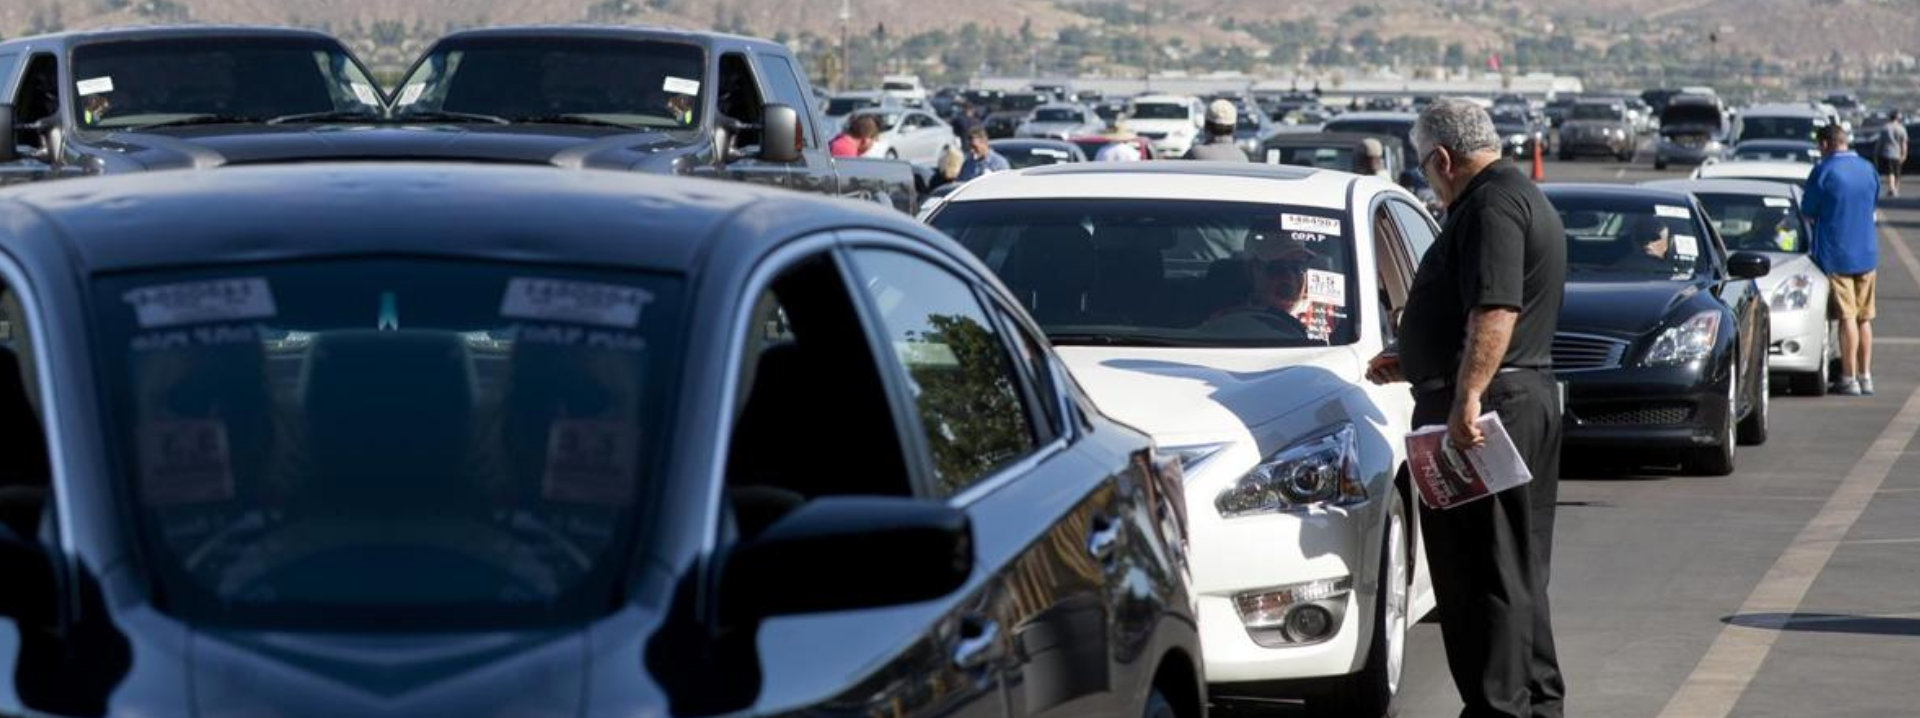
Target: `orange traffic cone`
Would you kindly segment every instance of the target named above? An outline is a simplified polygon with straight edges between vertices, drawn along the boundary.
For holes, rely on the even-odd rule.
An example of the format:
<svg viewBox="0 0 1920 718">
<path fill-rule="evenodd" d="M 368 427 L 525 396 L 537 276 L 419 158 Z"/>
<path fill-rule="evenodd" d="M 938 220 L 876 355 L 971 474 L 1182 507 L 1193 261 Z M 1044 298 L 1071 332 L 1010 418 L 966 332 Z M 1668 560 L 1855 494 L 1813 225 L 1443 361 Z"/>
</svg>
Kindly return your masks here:
<svg viewBox="0 0 1920 718">
<path fill-rule="evenodd" d="M 1542 181 L 1545 177 L 1543 161 L 1542 143 L 1537 137 L 1533 143 L 1531 178 L 1536 182 Z"/>
</svg>

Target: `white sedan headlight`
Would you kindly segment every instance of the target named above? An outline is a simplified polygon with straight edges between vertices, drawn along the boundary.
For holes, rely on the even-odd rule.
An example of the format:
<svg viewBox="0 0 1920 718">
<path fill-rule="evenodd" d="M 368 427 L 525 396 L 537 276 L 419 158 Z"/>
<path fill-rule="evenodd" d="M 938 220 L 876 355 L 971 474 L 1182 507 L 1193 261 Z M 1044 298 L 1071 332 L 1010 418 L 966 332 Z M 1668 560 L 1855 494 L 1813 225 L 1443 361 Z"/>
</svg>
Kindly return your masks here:
<svg viewBox="0 0 1920 718">
<path fill-rule="evenodd" d="M 1519 145 L 1524 144 L 1529 140 L 1526 134 L 1512 134 L 1506 140 L 1511 144 Z"/>
<path fill-rule="evenodd" d="M 1697 313 L 1680 324 L 1667 328 L 1656 339 L 1648 351 L 1645 362 L 1649 366 L 1677 366 L 1703 359 L 1710 355 L 1716 342 L 1720 313 L 1717 309 Z"/>
<path fill-rule="evenodd" d="M 1351 423 L 1343 422 L 1282 449 L 1257 465 L 1216 497 L 1216 507 L 1224 518 L 1291 511 L 1318 505 L 1352 505 L 1368 498 L 1360 474 L 1356 429 Z"/>
<path fill-rule="evenodd" d="M 1804 273 L 1791 276 L 1774 288 L 1770 297 L 1770 308 L 1775 311 L 1793 311 L 1807 308 L 1811 301 L 1813 282 L 1811 277 Z"/>
</svg>

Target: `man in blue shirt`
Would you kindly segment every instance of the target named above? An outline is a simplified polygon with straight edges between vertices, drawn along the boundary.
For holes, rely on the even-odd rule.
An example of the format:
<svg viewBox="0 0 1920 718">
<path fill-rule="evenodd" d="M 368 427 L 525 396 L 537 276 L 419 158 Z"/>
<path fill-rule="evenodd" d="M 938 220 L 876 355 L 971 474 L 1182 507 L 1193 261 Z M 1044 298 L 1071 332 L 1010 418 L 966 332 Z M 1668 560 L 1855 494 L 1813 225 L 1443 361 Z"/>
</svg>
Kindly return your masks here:
<svg viewBox="0 0 1920 718">
<path fill-rule="evenodd" d="M 1854 396 L 1874 393 L 1871 375 L 1871 321 L 1875 315 L 1875 269 L 1877 265 L 1876 202 L 1881 187 L 1874 167 L 1849 148 L 1848 132 L 1837 123 L 1820 129 L 1819 138 L 1824 158 L 1812 171 L 1805 184 L 1802 211 L 1813 223 L 1812 260 L 1829 278 L 1834 312 L 1838 315 L 1841 344 L 1841 374 L 1833 390 L 1838 394 Z"/>
<path fill-rule="evenodd" d="M 990 173 L 1010 170 L 1011 166 L 1007 159 L 991 149 L 987 135 L 983 128 L 975 127 L 969 131 L 967 139 L 968 145 L 965 161 L 956 181 L 965 182 Z"/>
</svg>

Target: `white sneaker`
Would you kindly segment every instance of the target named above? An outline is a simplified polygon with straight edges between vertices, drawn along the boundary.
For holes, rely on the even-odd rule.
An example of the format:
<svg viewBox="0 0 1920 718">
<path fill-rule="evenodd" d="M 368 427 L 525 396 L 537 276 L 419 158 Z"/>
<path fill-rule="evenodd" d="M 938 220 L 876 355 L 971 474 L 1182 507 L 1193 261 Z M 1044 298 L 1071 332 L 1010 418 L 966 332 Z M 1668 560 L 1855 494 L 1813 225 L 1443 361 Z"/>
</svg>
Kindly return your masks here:
<svg viewBox="0 0 1920 718">
<path fill-rule="evenodd" d="M 1833 394 L 1844 396 L 1861 396 L 1862 394 L 1860 385 L 1855 379 L 1841 379 L 1836 383 L 1831 392 Z"/>
<path fill-rule="evenodd" d="M 1872 377 L 1868 375 L 1863 375 L 1858 378 L 1858 386 L 1859 390 L 1862 395 L 1873 395 L 1875 392 Z"/>
</svg>

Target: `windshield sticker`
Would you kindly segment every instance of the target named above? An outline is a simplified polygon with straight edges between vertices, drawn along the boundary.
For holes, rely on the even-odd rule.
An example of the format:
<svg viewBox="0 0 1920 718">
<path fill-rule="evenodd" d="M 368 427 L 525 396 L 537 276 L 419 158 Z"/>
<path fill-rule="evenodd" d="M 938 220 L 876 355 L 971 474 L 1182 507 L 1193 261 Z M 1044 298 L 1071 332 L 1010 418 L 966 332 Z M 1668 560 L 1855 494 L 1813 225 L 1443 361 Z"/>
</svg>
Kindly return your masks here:
<svg viewBox="0 0 1920 718">
<path fill-rule="evenodd" d="M 134 307 L 140 327 L 147 329 L 192 324 L 210 323 L 267 318 L 275 316 L 276 308 L 269 284 L 265 278 L 243 278 L 162 285 L 132 290 L 123 295 L 123 299 Z"/>
<path fill-rule="evenodd" d="M 534 344 L 636 353 L 644 352 L 647 346 L 645 338 L 636 333 L 601 330 L 588 330 L 573 326 L 540 324 L 513 327 L 511 340 Z"/>
<path fill-rule="evenodd" d="M 1772 208 L 1786 208 L 1791 206 L 1789 199 L 1784 197 L 1765 197 L 1763 200 L 1765 206 Z"/>
<path fill-rule="evenodd" d="M 1306 279 L 1307 300 L 1337 306 L 1344 305 L 1346 298 L 1345 276 L 1340 273 L 1314 269 L 1308 269 Z"/>
<path fill-rule="evenodd" d="M 164 506 L 229 500 L 235 496 L 227 431 L 222 421 L 208 420 L 165 420 L 146 423 L 140 428 L 139 437 L 143 496 L 151 504 Z"/>
<path fill-rule="evenodd" d="M 1690 219 L 1691 215 L 1686 207 L 1666 205 L 1656 205 L 1655 212 L 1658 217 L 1678 219 Z"/>
<path fill-rule="evenodd" d="M 652 294 L 641 289 L 612 284 L 533 278 L 513 278 L 508 282 L 500 311 L 502 316 L 521 319 L 540 320 L 628 329 L 637 327 L 644 306 L 652 301 Z"/>
<path fill-rule="evenodd" d="M 77 84 L 78 95 L 85 96 L 114 92 L 113 80 L 109 75 L 81 80 Z"/>
<path fill-rule="evenodd" d="M 545 500 L 600 505 L 626 505 L 631 499 L 637 475 L 639 429 L 628 422 L 601 420 L 562 419 L 554 422 L 549 433 L 547 459 L 541 494 Z"/>
<path fill-rule="evenodd" d="M 1267 149 L 1265 155 L 1265 164 L 1276 165 L 1281 164 L 1281 152 L 1277 149 Z"/>
<path fill-rule="evenodd" d="M 360 83 L 351 83 L 350 86 L 352 92 L 357 100 L 366 105 L 379 105 L 380 103 L 377 95 L 371 86 Z"/>
<path fill-rule="evenodd" d="M 667 92 L 686 95 L 698 95 L 700 88 L 700 81 L 669 76 L 664 79 L 662 89 Z"/>
<path fill-rule="evenodd" d="M 1698 239 L 1690 235 L 1673 235 L 1674 254 L 1679 257 L 1689 259 L 1697 257 L 1699 253 Z"/>
<path fill-rule="evenodd" d="M 1283 213 L 1281 217 L 1282 230 L 1293 231 L 1310 232 L 1329 235 L 1338 235 L 1340 231 L 1340 223 L 1339 219 L 1306 215 Z"/>
<path fill-rule="evenodd" d="M 1066 151 L 1044 148 L 1037 148 L 1032 150 L 1032 155 L 1062 159 L 1067 158 L 1069 155 Z"/>
<path fill-rule="evenodd" d="M 400 105 L 411 105 L 418 101 L 424 92 L 425 88 L 425 84 L 411 84 L 404 87 L 400 96 L 396 103 Z"/>
</svg>

